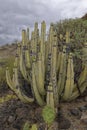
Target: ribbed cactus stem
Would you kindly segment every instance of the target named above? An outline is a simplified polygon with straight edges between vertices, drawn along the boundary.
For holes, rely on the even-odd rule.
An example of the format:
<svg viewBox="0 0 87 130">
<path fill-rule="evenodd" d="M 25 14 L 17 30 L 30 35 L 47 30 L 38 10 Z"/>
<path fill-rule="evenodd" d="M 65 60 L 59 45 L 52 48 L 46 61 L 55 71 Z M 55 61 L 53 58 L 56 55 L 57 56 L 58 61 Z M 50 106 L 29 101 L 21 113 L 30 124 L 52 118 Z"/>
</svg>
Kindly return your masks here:
<svg viewBox="0 0 87 130">
<path fill-rule="evenodd" d="M 46 33 L 46 25 L 44 20 L 41 24 L 41 43 L 40 48 L 42 56 L 42 64 L 43 74 L 44 79 L 45 77 L 45 47 Z"/>
<path fill-rule="evenodd" d="M 19 64 L 19 57 L 17 55 L 15 58 L 14 67 L 17 67 Z"/>
<path fill-rule="evenodd" d="M 19 99 L 23 100 L 22 101 L 26 103 L 33 102 L 34 100 L 34 98 L 30 98 L 25 95 L 21 89 L 21 84 L 19 82 L 18 72 L 18 68 L 16 66 L 14 69 L 14 89 L 16 90 L 14 90 L 17 95 L 18 95 Z"/>
<path fill-rule="evenodd" d="M 30 69 L 31 67 L 31 62 L 29 50 L 25 50 L 25 59 L 26 67 Z"/>
<path fill-rule="evenodd" d="M 78 90 L 77 84 L 74 85 L 74 89 L 72 94 L 70 98 L 69 97 L 69 101 L 76 99 L 79 95 L 83 93 L 87 87 L 87 66 L 84 66 L 84 68 L 80 75 L 80 77 L 78 81 L 79 88 L 80 92 Z"/>
<path fill-rule="evenodd" d="M 47 105 L 54 109 L 55 109 L 54 100 L 54 95 L 52 83 L 49 83 L 48 89 L 47 92 L 47 100 L 46 98 L 47 102 Z"/>
<path fill-rule="evenodd" d="M 54 34 L 53 29 L 53 24 L 50 25 L 49 36 L 49 53 L 53 52 L 52 51 L 52 47 L 53 37 L 53 32 Z"/>
<path fill-rule="evenodd" d="M 27 42 L 29 42 L 29 28 L 27 28 Z"/>
<path fill-rule="evenodd" d="M 20 56 L 21 52 L 21 46 L 22 45 L 18 44 L 17 49 L 17 55 Z"/>
<path fill-rule="evenodd" d="M 61 63 L 61 58 L 62 52 L 59 51 L 57 61 L 57 74 L 59 74 Z"/>
<path fill-rule="evenodd" d="M 41 24 L 41 51 L 43 58 L 45 54 L 45 47 L 46 35 L 46 25 L 44 20 Z"/>
<path fill-rule="evenodd" d="M 68 29 L 66 32 L 66 44 L 70 43 L 70 33 Z"/>
<path fill-rule="evenodd" d="M 29 79 L 27 72 L 25 63 L 23 57 L 23 53 L 21 51 L 20 60 L 20 70 L 25 80 L 26 79 L 28 82 L 28 77 Z"/>
<path fill-rule="evenodd" d="M 53 70 L 52 65 L 52 58 L 53 60 L 52 55 L 52 45 L 54 41 L 53 40 L 53 35 L 54 33 L 53 28 L 53 24 L 50 25 L 49 38 L 49 54 L 51 57 L 51 62 L 50 60 L 51 64 L 50 68 L 51 66 L 50 73 L 50 82 L 52 79 L 52 68 Z"/>
<path fill-rule="evenodd" d="M 50 77 L 51 65 L 51 56 L 52 55 L 48 54 L 47 64 L 46 73 L 46 84 L 48 85 L 50 81 Z"/>
<path fill-rule="evenodd" d="M 25 46 L 27 41 L 26 32 L 26 30 L 22 30 L 22 46 Z"/>
<path fill-rule="evenodd" d="M 41 106 L 45 105 L 45 103 L 40 94 L 39 93 L 37 85 L 36 76 L 36 63 L 34 61 L 32 64 L 32 86 L 34 93 L 37 103 Z"/>
<path fill-rule="evenodd" d="M 31 45 L 31 49 L 32 53 L 31 51 L 32 58 L 32 62 L 34 60 L 36 60 L 36 54 L 37 56 L 36 52 L 36 48 L 35 37 L 35 32 L 33 30 L 32 35 L 31 43 L 32 41 Z"/>
<path fill-rule="evenodd" d="M 35 50 L 37 54 L 37 46 L 38 42 L 37 44 L 38 40 L 38 23 L 36 22 L 34 26 L 34 41 L 35 39 L 34 43 L 35 41 L 35 46 L 36 50 Z"/>
<path fill-rule="evenodd" d="M 66 78 L 66 62 L 67 64 L 66 59 L 66 48 L 65 45 L 63 48 L 63 52 L 59 52 L 59 57 L 58 62 L 60 62 L 59 66 L 57 67 L 59 67 L 58 70 L 58 91 L 59 95 L 61 95 L 64 88 L 64 86 Z"/>
<path fill-rule="evenodd" d="M 43 44 L 46 40 L 46 24 L 44 20 L 41 24 L 41 41 Z M 43 48 L 42 47 L 42 49 L 43 49 Z"/>
<path fill-rule="evenodd" d="M 39 42 L 39 34 L 38 23 L 36 21 L 34 29 L 34 33 L 35 37 L 34 35 L 34 40 L 35 44 L 34 42 L 35 46 L 36 59 L 37 60 L 39 50 L 40 51 L 39 47 L 40 49 L 39 45 L 40 47 Z"/>
<path fill-rule="evenodd" d="M 49 40 L 50 42 L 49 37 L 49 33 L 48 35 L 46 45 L 46 63 L 45 61 L 46 65 L 46 84 L 48 85 L 50 79 L 50 75 L 51 65 L 51 54 L 49 52 Z"/>
<path fill-rule="evenodd" d="M 65 86 L 64 99 L 67 100 L 71 97 L 74 87 L 74 68 L 73 64 L 72 53 L 70 53 L 69 56 L 68 60 L 67 73 L 67 77 Z"/>
<path fill-rule="evenodd" d="M 45 95 L 46 93 L 45 94 L 44 84 L 44 80 L 42 67 L 41 54 L 42 53 L 38 53 L 37 66 L 37 75 L 36 80 L 37 78 L 37 84 L 39 92 L 41 95 Z"/>
<path fill-rule="evenodd" d="M 61 58 L 62 61 L 60 67 L 61 72 L 60 70 L 59 75 L 61 78 L 61 84 L 59 79 L 58 85 L 58 89 L 59 95 L 61 95 L 64 89 L 66 78 L 67 64 L 67 57 L 66 50 L 66 46 L 64 46 L 63 49 L 63 51 L 61 56 L 62 60 Z M 60 62 L 60 61 L 59 60 L 59 62 Z M 59 84 L 60 84 L 60 85 L 59 86 Z"/>
<path fill-rule="evenodd" d="M 59 100 L 58 93 L 57 80 L 57 53 L 58 49 L 57 42 L 57 37 L 56 32 L 53 32 L 53 36 L 52 45 L 52 58 L 51 71 L 51 79 L 53 84 L 53 88 L 55 103 L 56 108 L 58 104 L 58 98 Z"/>
<path fill-rule="evenodd" d="M 10 73 L 8 67 L 6 69 L 6 79 L 7 83 L 10 88 L 10 89 L 14 91 L 13 83 L 11 78 Z"/>
<path fill-rule="evenodd" d="M 35 32 L 38 28 L 38 24 L 39 23 L 35 22 L 34 29 Z"/>
<path fill-rule="evenodd" d="M 37 44 L 37 39 L 38 35 L 37 37 L 38 31 L 38 23 L 36 22 L 34 26 L 34 38 L 36 46 Z"/>
<path fill-rule="evenodd" d="M 39 34 L 39 28 L 37 31 L 37 59 L 38 57 L 39 52 L 40 54 L 40 46 L 41 42 Z"/>
<path fill-rule="evenodd" d="M 58 49 L 57 42 L 57 36 L 55 32 L 53 32 L 53 36 L 52 47 L 52 71 L 55 71 L 56 73 L 57 67 L 57 53 Z"/>
</svg>

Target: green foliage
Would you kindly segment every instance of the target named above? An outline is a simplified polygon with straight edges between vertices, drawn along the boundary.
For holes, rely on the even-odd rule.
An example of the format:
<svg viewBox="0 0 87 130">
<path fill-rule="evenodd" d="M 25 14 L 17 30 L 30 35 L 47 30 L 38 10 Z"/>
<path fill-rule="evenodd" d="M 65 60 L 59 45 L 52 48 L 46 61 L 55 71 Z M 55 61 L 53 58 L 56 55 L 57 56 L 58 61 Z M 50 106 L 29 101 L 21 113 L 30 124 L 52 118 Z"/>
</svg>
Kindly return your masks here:
<svg viewBox="0 0 87 130">
<path fill-rule="evenodd" d="M 79 19 L 66 19 L 62 21 L 58 22 L 55 24 L 54 23 L 54 27 L 57 32 L 57 34 L 63 33 L 61 34 L 65 35 L 67 29 L 69 29 L 69 30 L 71 33 L 71 38 L 73 38 L 76 45 L 80 39 L 81 44 L 82 43 L 84 43 L 84 41 L 87 41 L 87 36 L 86 38 L 87 29 L 86 31 L 87 25 L 87 20 L 83 20 L 78 18 Z"/>
<path fill-rule="evenodd" d="M 30 130 L 30 125 L 28 121 L 24 124 L 23 129 L 24 130 Z"/>
<path fill-rule="evenodd" d="M 63 46 L 62 43 L 65 41 L 63 40 L 65 37 L 67 28 L 70 32 L 70 37 L 69 50 L 74 53 L 75 56 L 79 58 L 81 58 L 82 54 L 80 53 L 79 53 L 82 48 L 84 43 L 87 42 L 87 28 L 86 30 L 87 26 L 87 20 L 79 19 L 81 18 L 77 18 L 75 19 L 68 19 L 62 20 L 58 22 L 55 24 L 54 25 L 54 29 L 56 30 L 58 39 L 60 40 L 58 41 L 61 41 L 61 46 Z M 62 41 L 59 37 L 60 32 L 63 36 L 63 37 Z"/>
<path fill-rule="evenodd" d="M 50 125 L 54 120 L 56 115 L 54 110 L 49 106 L 45 106 L 43 109 L 42 114 L 42 116 L 45 122 Z"/>
<path fill-rule="evenodd" d="M 36 124 L 32 124 L 32 128 L 28 121 L 24 124 L 23 129 L 24 130 L 37 130 L 37 125 Z M 30 127 L 31 127 L 31 128 L 30 129 Z"/>
<path fill-rule="evenodd" d="M 35 124 L 33 124 L 30 130 L 37 130 L 37 125 Z"/>
</svg>

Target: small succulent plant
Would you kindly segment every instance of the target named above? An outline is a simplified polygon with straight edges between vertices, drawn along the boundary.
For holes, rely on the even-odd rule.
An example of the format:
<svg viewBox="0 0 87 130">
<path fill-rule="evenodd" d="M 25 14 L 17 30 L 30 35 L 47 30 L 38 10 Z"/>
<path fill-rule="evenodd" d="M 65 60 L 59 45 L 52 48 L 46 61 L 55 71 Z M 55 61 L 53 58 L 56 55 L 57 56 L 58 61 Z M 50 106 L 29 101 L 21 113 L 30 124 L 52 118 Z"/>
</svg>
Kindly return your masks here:
<svg viewBox="0 0 87 130">
<path fill-rule="evenodd" d="M 35 124 L 31 124 L 33 125 L 29 124 L 28 120 L 27 123 L 26 121 L 23 127 L 23 130 L 37 130 L 37 125 Z"/>
<path fill-rule="evenodd" d="M 42 116 L 44 120 L 48 125 L 52 124 L 53 120 L 54 121 L 56 114 L 54 110 L 49 106 L 45 106 L 43 109 L 42 114 Z"/>
</svg>

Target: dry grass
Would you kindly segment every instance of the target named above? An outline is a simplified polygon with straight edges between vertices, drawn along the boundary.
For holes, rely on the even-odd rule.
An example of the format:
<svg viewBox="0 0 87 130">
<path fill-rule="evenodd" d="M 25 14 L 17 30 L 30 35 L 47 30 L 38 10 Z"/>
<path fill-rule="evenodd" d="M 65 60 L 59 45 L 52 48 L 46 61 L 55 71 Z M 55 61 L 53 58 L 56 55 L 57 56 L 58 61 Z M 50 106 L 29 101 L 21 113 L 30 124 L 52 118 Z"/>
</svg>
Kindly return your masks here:
<svg viewBox="0 0 87 130">
<path fill-rule="evenodd" d="M 6 76 L 5 78 L 6 67 L 9 67 L 10 72 L 12 75 L 12 70 L 15 56 L 16 52 L 16 44 L 12 45 L 5 45 L 0 47 L 0 87 L 4 86 L 6 83 Z"/>
</svg>

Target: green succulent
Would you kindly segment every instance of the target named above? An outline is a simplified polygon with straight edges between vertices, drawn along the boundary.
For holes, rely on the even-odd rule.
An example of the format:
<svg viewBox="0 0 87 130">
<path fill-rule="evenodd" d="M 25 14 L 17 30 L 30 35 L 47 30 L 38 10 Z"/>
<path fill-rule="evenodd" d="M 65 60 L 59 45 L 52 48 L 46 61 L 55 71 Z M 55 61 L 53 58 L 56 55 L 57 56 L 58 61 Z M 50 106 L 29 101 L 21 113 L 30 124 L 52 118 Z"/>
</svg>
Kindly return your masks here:
<svg viewBox="0 0 87 130">
<path fill-rule="evenodd" d="M 55 111 L 49 106 L 45 106 L 42 111 L 42 116 L 45 122 L 50 125 L 54 120 L 56 115 Z"/>
</svg>

